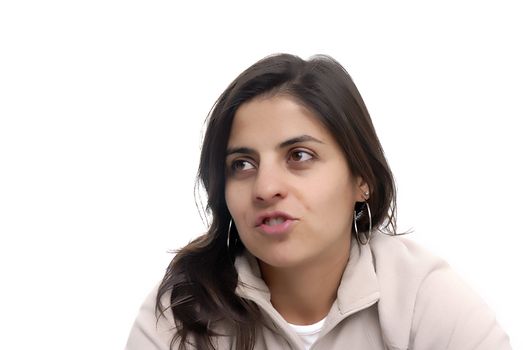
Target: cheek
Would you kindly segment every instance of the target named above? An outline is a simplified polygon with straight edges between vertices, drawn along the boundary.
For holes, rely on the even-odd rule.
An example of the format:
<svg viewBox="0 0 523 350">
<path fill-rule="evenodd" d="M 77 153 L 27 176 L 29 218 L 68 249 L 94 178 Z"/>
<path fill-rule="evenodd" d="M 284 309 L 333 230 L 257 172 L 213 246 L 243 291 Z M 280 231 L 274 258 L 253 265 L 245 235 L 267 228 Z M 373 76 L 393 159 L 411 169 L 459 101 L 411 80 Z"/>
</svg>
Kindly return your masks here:
<svg viewBox="0 0 523 350">
<path fill-rule="evenodd" d="M 249 196 L 246 190 L 240 186 L 234 185 L 226 185 L 225 192 L 225 198 L 227 207 L 234 221 L 234 223 L 240 239 L 250 252 L 253 245 L 251 235 L 245 235 L 249 227 L 247 218 L 248 214 L 247 212 Z"/>
<path fill-rule="evenodd" d="M 226 205 L 231 215 L 233 215 L 235 206 L 235 200 L 232 189 L 231 188 L 229 185 L 226 185 L 225 190 L 225 197 Z"/>
<path fill-rule="evenodd" d="M 239 221 L 241 214 L 242 208 L 246 208 L 246 198 L 247 194 L 245 192 L 241 187 L 237 186 L 233 183 L 227 183 L 225 189 L 225 198 L 227 207 L 230 213 L 235 221 Z"/>
<path fill-rule="evenodd" d="M 324 181 L 321 186 L 314 189 L 314 197 L 308 202 L 311 206 L 310 210 L 315 211 L 319 216 L 319 218 L 323 225 L 333 226 L 346 225 L 350 220 L 355 203 L 355 192 L 353 187 L 348 180 L 343 181 L 343 179 L 334 179 L 331 181 Z"/>
</svg>

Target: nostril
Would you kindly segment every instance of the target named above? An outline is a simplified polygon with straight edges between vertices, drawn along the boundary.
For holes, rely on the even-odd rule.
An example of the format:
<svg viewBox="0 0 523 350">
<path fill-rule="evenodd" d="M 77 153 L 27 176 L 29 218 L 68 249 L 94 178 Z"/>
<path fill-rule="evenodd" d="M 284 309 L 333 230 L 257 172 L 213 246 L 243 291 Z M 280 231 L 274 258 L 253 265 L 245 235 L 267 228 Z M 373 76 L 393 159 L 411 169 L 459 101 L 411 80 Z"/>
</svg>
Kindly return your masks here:
<svg viewBox="0 0 523 350">
<path fill-rule="evenodd" d="M 260 195 L 260 194 L 255 196 L 256 201 L 263 202 L 272 201 L 270 200 L 276 199 L 280 199 L 284 197 L 282 193 L 280 192 L 276 192 L 274 193 L 273 193 L 265 195 Z"/>
</svg>

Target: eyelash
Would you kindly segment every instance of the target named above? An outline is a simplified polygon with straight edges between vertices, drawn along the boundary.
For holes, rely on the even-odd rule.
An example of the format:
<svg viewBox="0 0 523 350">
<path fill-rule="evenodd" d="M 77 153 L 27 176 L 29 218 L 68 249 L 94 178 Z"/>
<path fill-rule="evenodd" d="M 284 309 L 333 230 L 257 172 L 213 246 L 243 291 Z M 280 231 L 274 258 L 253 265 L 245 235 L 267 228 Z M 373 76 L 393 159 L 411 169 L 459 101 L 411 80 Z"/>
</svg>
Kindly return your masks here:
<svg viewBox="0 0 523 350">
<path fill-rule="evenodd" d="M 288 153 L 287 160 L 288 163 L 294 163 L 299 166 L 314 160 L 317 158 L 313 152 L 302 149 L 293 149 Z M 241 171 L 247 171 L 252 169 L 245 170 L 237 168 L 245 163 L 249 164 L 254 168 L 256 168 L 255 162 L 251 159 L 240 158 L 231 162 L 229 169 L 232 174 L 235 174 Z M 303 160 L 293 160 L 292 157 L 298 154 L 305 154 L 310 158 Z"/>
<path fill-rule="evenodd" d="M 242 169 L 238 169 L 237 167 L 242 164 L 246 164 L 245 163 L 249 164 L 254 167 L 254 166 L 251 161 L 243 159 L 238 159 L 231 162 L 230 169 L 231 173 L 235 174 L 236 173 L 239 171 L 242 171 Z"/>
<path fill-rule="evenodd" d="M 314 159 L 315 157 L 313 153 L 312 152 L 301 149 L 294 149 L 296 150 L 291 150 L 288 157 L 288 162 L 292 157 L 293 155 L 300 154 L 305 154 L 311 158 L 304 160 L 301 160 L 303 161 L 296 160 L 296 162 L 307 162 Z"/>
</svg>

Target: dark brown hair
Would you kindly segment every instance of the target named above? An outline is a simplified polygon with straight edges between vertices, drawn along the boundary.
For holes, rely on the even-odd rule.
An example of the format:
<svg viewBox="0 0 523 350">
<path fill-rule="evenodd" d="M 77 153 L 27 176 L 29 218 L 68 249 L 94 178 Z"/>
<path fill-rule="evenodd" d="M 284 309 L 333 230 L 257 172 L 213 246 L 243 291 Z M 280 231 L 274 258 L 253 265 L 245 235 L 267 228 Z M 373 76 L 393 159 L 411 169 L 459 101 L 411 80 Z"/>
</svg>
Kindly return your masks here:
<svg viewBox="0 0 523 350">
<path fill-rule="evenodd" d="M 372 216 L 373 227 L 383 232 L 395 234 L 395 187 L 393 178 L 367 109 L 355 85 L 346 70 L 336 61 L 329 56 L 317 55 L 306 61 L 296 56 L 287 54 L 277 54 L 262 59 L 241 73 L 226 89 L 217 100 L 207 119 L 207 128 L 202 147 L 198 177 L 207 194 L 208 200 L 206 208 L 212 218 L 208 232 L 190 243 L 179 251 L 170 264 L 158 291 L 157 310 L 161 317 L 168 310 L 172 311 L 176 324 L 173 342 L 178 339 L 183 347 L 189 343 L 200 349 L 214 349 L 212 338 L 223 334 L 216 334 L 213 326 L 222 321 L 231 332 L 225 336 L 235 337 L 237 349 L 252 349 L 254 345 L 256 328 L 260 319 L 260 311 L 252 302 L 242 299 L 234 293 L 239 279 L 233 263 L 236 256 L 245 249 L 233 227 L 231 234 L 233 243 L 227 248 L 227 237 L 231 215 L 228 210 L 225 198 L 225 157 L 230 130 L 235 113 L 240 105 L 260 95 L 287 94 L 311 110 L 335 138 L 345 155 L 352 175 L 362 177 L 369 187 L 370 195 L 368 202 Z M 362 230 L 368 229 L 369 219 L 364 210 L 357 226 Z M 170 306 L 161 306 L 160 297 L 170 292 Z"/>
</svg>

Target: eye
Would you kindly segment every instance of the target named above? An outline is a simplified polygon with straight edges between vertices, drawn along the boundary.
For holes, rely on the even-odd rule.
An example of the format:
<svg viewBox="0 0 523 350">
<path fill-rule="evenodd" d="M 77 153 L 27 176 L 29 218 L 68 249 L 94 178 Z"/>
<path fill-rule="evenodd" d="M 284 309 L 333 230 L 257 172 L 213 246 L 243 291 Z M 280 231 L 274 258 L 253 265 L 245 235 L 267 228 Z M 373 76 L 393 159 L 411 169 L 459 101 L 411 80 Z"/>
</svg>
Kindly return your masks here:
<svg viewBox="0 0 523 350">
<path fill-rule="evenodd" d="M 311 153 L 303 150 L 294 150 L 290 152 L 289 157 L 289 161 L 294 162 L 303 162 L 308 161 L 313 159 L 314 157 Z"/>
<path fill-rule="evenodd" d="M 237 159 L 239 160 L 235 160 L 232 162 L 230 167 L 232 172 L 235 173 L 239 171 L 244 171 L 248 170 L 253 169 L 255 168 L 253 164 L 250 162 L 246 160 L 242 159 Z"/>
</svg>

